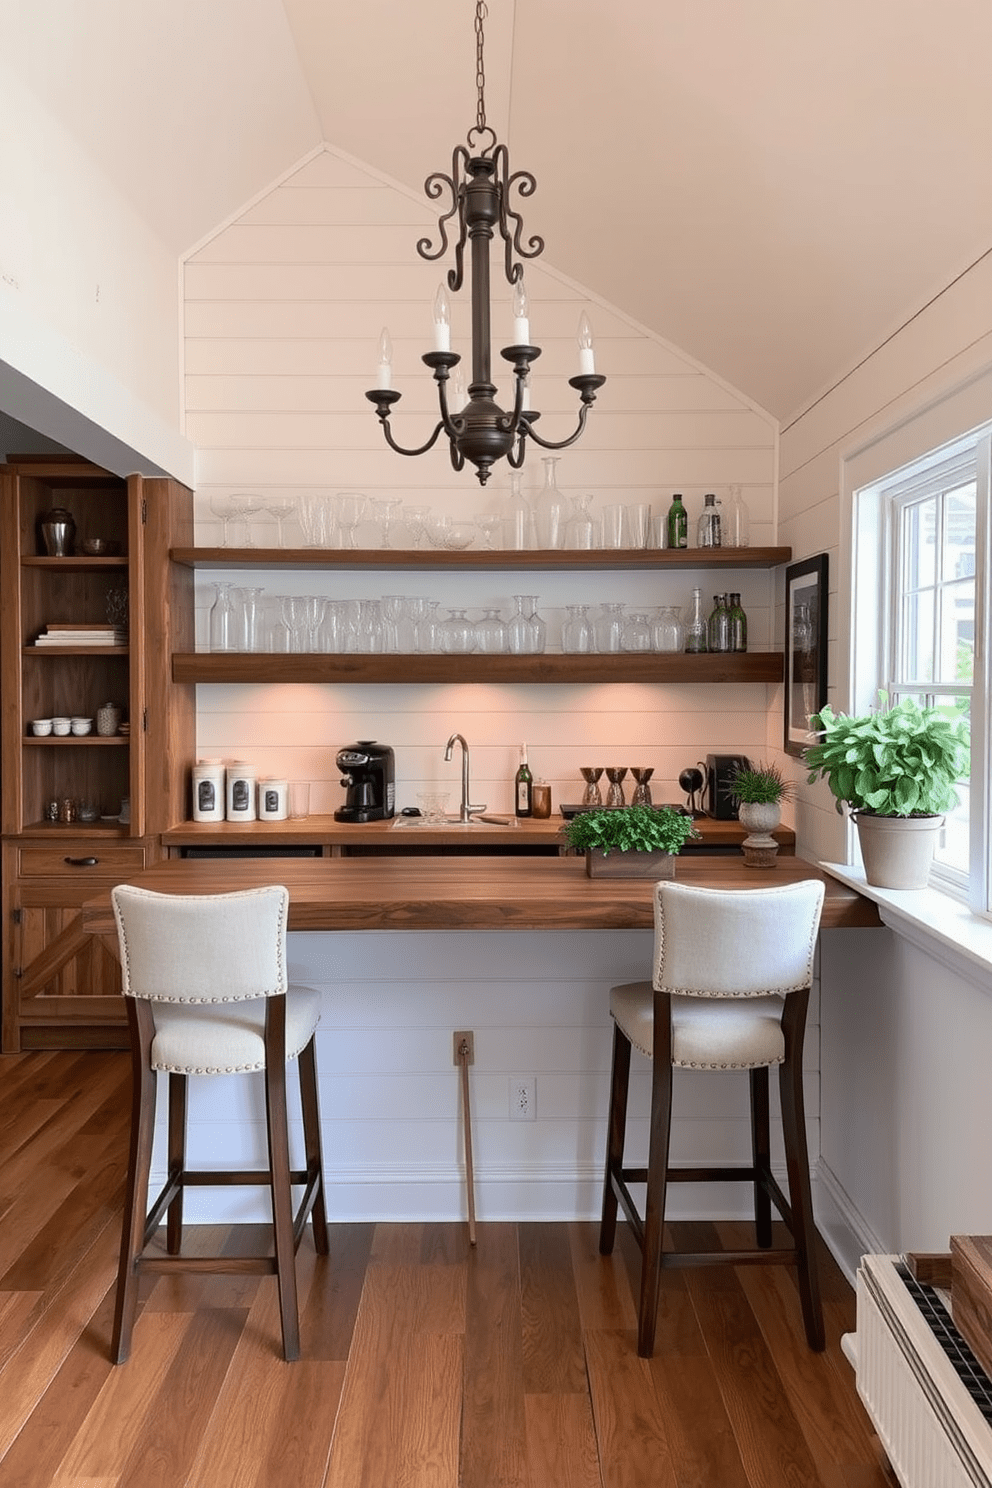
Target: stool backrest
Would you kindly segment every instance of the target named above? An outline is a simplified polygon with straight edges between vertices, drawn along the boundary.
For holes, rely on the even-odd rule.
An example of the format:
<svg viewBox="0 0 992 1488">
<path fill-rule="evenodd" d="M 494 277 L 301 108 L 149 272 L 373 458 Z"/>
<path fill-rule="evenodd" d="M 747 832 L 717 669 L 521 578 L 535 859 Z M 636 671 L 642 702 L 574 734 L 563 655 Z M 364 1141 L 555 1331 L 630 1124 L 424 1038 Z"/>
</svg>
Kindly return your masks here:
<svg viewBox="0 0 992 1488">
<path fill-rule="evenodd" d="M 113 888 L 111 896 L 119 938 L 125 996 L 178 1003 L 220 1003 L 285 994 L 287 989 L 286 938 L 289 897 L 287 888 L 277 885 L 217 895 L 164 895 L 124 884 Z"/>
<path fill-rule="evenodd" d="M 824 894 L 823 882 L 813 880 L 764 889 L 730 890 L 698 888 L 662 880 L 656 885 L 654 900 L 655 930 L 653 984 L 656 990 L 698 997 L 749 997 L 798 991 L 811 985 L 816 941 Z"/>
</svg>

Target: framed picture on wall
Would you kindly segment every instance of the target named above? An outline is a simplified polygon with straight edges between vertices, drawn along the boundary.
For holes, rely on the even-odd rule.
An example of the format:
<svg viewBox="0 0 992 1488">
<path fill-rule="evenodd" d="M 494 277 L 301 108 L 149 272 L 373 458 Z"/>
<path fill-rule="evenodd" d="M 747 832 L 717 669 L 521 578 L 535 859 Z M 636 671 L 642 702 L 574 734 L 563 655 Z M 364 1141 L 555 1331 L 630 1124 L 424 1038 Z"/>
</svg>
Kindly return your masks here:
<svg viewBox="0 0 992 1488">
<path fill-rule="evenodd" d="M 786 573 L 785 672 L 784 707 L 784 748 L 789 755 L 800 756 L 810 742 L 809 721 L 827 702 L 827 632 L 828 554 L 821 554 L 788 566 Z"/>
</svg>

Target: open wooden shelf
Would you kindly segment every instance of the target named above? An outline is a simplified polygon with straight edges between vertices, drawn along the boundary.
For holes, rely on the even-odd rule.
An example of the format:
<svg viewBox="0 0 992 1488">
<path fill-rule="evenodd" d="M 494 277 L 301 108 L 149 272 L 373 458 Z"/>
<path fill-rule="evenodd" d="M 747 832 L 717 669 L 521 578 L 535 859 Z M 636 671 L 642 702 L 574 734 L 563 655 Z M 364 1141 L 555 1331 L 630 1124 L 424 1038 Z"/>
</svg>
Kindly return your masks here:
<svg viewBox="0 0 992 1488">
<path fill-rule="evenodd" d="M 504 550 L 471 549 L 459 551 L 432 548 L 408 550 L 378 548 L 374 549 L 187 547 L 170 549 L 170 557 L 175 563 L 197 569 L 242 569 L 263 568 L 293 570 L 472 571 L 542 571 L 736 569 L 767 568 L 792 561 L 791 547 L 767 547 L 683 549 Z"/>
<path fill-rule="evenodd" d="M 202 653 L 174 653 L 172 660 L 173 681 L 207 683 L 545 683 L 775 683 L 783 680 L 784 658 L 783 652 L 760 652 L 689 655 L 682 653 L 621 653 L 585 655 L 548 653 L 538 655 L 347 654 Z"/>
</svg>

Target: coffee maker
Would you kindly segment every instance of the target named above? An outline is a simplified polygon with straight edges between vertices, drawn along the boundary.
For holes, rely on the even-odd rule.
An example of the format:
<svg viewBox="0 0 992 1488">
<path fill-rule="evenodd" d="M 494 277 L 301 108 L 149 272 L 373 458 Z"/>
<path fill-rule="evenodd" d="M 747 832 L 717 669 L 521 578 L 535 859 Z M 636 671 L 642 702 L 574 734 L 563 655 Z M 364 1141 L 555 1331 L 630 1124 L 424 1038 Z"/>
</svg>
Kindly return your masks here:
<svg viewBox="0 0 992 1488">
<path fill-rule="evenodd" d="M 336 755 L 336 764 L 343 776 L 340 784 L 346 788 L 345 804 L 334 812 L 334 819 L 341 822 L 365 823 L 393 817 L 395 796 L 394 769 L 394 751 L 390 746 L 379 744 L 372 740 L 364 740 L 341 748 Z"/>
</svg>

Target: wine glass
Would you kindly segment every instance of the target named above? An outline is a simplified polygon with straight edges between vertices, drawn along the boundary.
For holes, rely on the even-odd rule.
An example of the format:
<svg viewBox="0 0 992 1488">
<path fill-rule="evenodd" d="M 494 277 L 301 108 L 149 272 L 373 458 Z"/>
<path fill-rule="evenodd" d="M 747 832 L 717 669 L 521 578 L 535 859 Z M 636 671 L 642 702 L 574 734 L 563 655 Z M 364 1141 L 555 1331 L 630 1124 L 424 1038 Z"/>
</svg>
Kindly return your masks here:
<svg viewBox="0 0 992 1488">
<path fill-rule="evenodd" d="M 230 500 L 233 513 L 242 520 L 244 527 L 244 533 L 243 546 L 248 548 L 257 546 L 251 534 L 251 517 L 258 514 L 263 508 L 263 498 L 259 493 L 251 492 L 238 492 L 232 494 Z"/>
<path fill-rule="evenodd" d="M 381 548 L 386 549 L 391 548 L 390 533 L 397 520 L 401 504 L 401 498 L 380 498 L 372 501 L 373 518 L 381 530 Z"/>
<path fill-rule="evenodd" d="M 416 549 L 420 548 L 422 539 L 427 534 L 427 525 L 431 511 L 431 507 L 424 505 L 419 506 L 411 505 L 402 507 L 401 516 L 402 520 L 409 530 L 412 540 L 412 546 Z"/>
<path fill-rule="evenodd" d="M 495 550 L 497 545 L 494 539 L 497 531 L 502 530 L 503 518 L 499 513 L 481 513 L 475 516 L 475 523 L 484 536 L 486 550 Z"/>
<path fill-rule="evenodd" d="M 274 497 L 265 503 L 265 511 L 276 519 L 278 526 L 278 547 L 285 547 L 285 521 L 296 512 L 296 503 L 289 497 Z"/>
<path fill-rule="evenodd" d="M 340 492 L 335 498 L 335 503 L 338 522 L 344 533 L 343 547 L 353 549 L 357 547 L 356 531 L 366 512 L 368 504 L 368 498 L 365 494 L 356 492 Z"/>
<path fill-rule="evenodd" d="M 235 515 L 230 496 L 212 494 L 209 499 L 210 511 L 223 523 L 223 529 L 221 546 L 227 547 L 231 546 L 230 537 L 230 524 Z"/>
</svg>

